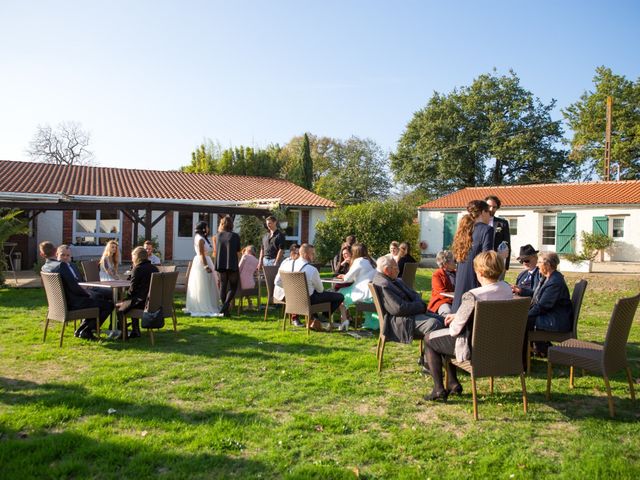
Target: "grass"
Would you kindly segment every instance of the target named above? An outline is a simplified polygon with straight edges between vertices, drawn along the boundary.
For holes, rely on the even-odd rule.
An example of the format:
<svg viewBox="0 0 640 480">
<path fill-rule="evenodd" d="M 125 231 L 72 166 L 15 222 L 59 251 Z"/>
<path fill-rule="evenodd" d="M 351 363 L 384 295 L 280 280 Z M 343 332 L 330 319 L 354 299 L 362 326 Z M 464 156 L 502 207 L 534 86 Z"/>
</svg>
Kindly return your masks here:
<svg viewBox="0 0 640 480">
<path fill-rule="evenodd" d="M 529 415 L 523 415 L 518 378 L 497 378 L 495 395 L 489 396 L 487 379 L 479 380 L 479 422 L 473 422 L 469 376 L 460 375 L 466 393 L 445 405 L 422 402 L 421 397 L 431 389 L 431 381 L 420 374 L 417 365 L 417 345 L 387 345 L 383 374 L 376 374 L 375 338 L 355 339 L 347 335 L 314 333 L 308 338 L 304 329 L 282 331 L 273 314 L 266 324 L 254 311 L 232 319 L 202 319 L 180 316 L 177 337 L 168 329 L 158 334 L 153 348 L 146 335 L 125 345 L 116 342 L 86 343 L 67 334 L 62 350 L 57 345 L 60 326 L 55 324 L 43 345 L 42 330 L 47 305 L 42 290 L 0 289 L 0 478 L 168 478 L 368 478 L 539 478 L 555 476 L 566 478 L 638 478 L 640 474 L 640 410 L 630 400 L 624 372 L 614 377 L 612 384 L 618 418 L 609 419 L 602 378 L 577 376 L 576 389 L 568 390 L 568 370 L 557 367 L 551 402 L 544 401 L 546 362 L 534 361 L 532 376 L 528 377 Z M 615 299 L 638 292 L 638 277 L 590 276 L 578 332 L 581 338 L 602 341 Z M 640 375 L 640 331 L 637 320 L 632 329 L 628 351 L 635 379 Z M 429 292 L 431 271 L 420 269 L 417 288 Z M 176 298 L 178 311 L 184 306 L 184 297 Z M 568 275 L 570 285 L 578 278 Z"/>
</svg>

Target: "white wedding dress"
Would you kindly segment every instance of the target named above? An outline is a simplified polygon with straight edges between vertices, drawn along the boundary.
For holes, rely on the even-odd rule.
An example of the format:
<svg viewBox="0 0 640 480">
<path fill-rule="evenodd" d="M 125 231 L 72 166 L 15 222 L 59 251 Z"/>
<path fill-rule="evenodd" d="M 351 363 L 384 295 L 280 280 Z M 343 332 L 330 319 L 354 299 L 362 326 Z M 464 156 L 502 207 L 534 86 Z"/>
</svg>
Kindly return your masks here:
<svg viewBox="0 0 640 480">
<path fill-rule="evenodd" d="M 192 263 L 188 281 L 185 312 L 195 317 L 207 317 L 220 316 L 219 298 L 217 273 L 215 270 L 213 260 L 211 256 L 212 250 L 212 245 L 205 240 L 200 234 L 196 234 L 194 238 L 194 243 L 195 255 Z M 210 269 L 210 273 L 206 271 L 198 247 L 200 240 L 204 240 L 204 246 L 206 262 Z"/>
</svg>

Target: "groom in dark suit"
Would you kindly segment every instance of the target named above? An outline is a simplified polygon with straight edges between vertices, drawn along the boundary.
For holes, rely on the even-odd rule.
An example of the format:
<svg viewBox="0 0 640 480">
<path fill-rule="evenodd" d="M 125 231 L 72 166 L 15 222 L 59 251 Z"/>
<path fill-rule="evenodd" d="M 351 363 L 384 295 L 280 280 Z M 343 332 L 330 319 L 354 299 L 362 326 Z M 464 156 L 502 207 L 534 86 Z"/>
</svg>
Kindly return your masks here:
<svg viewBox="0 0 640 480">
<path fill-rule="evenodd" d="M 494 227 L 494 243 L 493 248 L 496 252 L 499 246 L 504 240 L 509 247 L 509 254 L 505 260 L 505 272 L 509 269 L 511 246 L 508 220 L 495 216 L 497 211 L 501 206 L 501 201 L 497 196 L 491 195 L 485 198 L 485 202 L 489 205 L 489 209 L 491 217 L 489 225 Z"/>
<path fill-rule="evenodd" d="M 110 314 L 114 306 L 112 300 L 94 291 L 85 289 L 78 284 L 78 280 L 66 261 L 59 261 L 56 257 L 56 247 L 50 242 L 46 241 L 39 244 L 40 255 L 46 259 L 41 271 L 48 273 L 59 273 L 62 280 L 68 307 L 71 310 L 98 307 L 100 316 L 100 326 Z M 75 333 L 75 337 L 91 340 L 97 340 L 92 331 L 96 326 L 96 318 L 91 319 L 84 319 Z"/>
</svg>

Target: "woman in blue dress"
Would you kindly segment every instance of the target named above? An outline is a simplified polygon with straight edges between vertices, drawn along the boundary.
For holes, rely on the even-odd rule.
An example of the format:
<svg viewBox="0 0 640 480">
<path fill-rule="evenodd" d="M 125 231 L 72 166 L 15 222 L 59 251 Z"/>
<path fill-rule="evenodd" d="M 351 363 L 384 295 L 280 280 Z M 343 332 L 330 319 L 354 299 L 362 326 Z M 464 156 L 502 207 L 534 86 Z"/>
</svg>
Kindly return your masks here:
<svg viewBox="0 0 640 480">
<path fill-rule="evenodd" d="M 483 200 L 472 200 L 467 206 L 467 212 L 460 221 L 452 245 L 452 251 L 458 263 L 454 296 L 451 312 L 455 313 L 460 306 L 463 294 L 470 290 L 480 286 L 473 268 L 473 261 L 478 254 L 493 249 L 494 229 L 488 225 L 490 218 L 489 205 Z"/>
</svg>

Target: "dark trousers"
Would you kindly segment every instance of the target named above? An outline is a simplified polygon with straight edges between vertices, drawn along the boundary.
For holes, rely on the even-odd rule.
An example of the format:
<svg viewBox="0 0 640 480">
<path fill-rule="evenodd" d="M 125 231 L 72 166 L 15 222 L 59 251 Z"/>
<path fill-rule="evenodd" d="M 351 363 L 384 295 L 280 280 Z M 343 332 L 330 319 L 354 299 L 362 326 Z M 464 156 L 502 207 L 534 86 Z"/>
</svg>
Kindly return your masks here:
<svg viewBox="0 0 640 480">
<path fill-rule="evenodd" d="M 455 338 L 450 336 L 448 328 L 440 334 L 434 334 L 438 331 L 428 334 L 425 338 L 425 354 L 427 363 L 434 382 L 434 391 L 437 392 L 444 390 L 443 379 L 443 362 L 444 356 L 455 356 Z M 459 384 L 457 377 L 456 367 L 450 362 L 447 363 L 448 373 L 448 383 L 447 388 L 451 389 L 455 387 Z"/>
<path fill-rule="evenodd" d="M 229 310 L 234 298 L 239 285 L 239 271 L 224 270 L 218 272 L 219 274 L 221 287 L 220 291 L 220 295 L 223 302 L 221 312 L 225 314 L 229 313 Z"/>
<path fill-rule="evenodd" d="M 313 305 L 327 302 L 331 304 L 331 313 L 337 311 L 340 305 L 343 301 L 344 297 L 341 293 L 337 292 L 325 291 L 321 293 L 313 291 L 315 292 L 310 296 L 310 303 Z"/>
<path fill-rule="evenodd" d="M 114 304 L 110 295 L 111 291 L 104 289 L 88 289 L 87 293 L 91 296 L 82 298 L 79 302 L 73 302 L 70 306 L 71 309 L 77 309 L 99 307 L 99 322 L 101 326 L 108 317 L 109 317 L 114 308 Z M 85 328 L 96 329 L 96 318 L 92 319 L 84 319 L 79 328 L 78 327 L 78 332 L 82 332 Z M 99 290 L 105 290 L 106 294 Z"/>
</svg>

